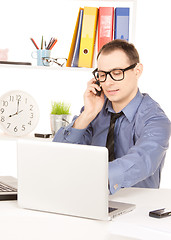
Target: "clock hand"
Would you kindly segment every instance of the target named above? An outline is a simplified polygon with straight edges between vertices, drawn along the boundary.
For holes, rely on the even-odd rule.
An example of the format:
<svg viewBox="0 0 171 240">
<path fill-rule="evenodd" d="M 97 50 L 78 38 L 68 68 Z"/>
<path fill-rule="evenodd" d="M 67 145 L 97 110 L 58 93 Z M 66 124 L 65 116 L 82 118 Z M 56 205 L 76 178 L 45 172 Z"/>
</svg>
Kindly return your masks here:
<svg viewBox="0 0 171 240">
<path fill-rule="evenodd" d="M 20 111 L 10 115 L 8 116 L 11 117 L 17 115 L 24 110 L 20 110 Z"/>
<path fill-rule="evenodd" d="M 19 111 L 19 101 L 18 99 L 17 106 L 17 114 Z"/>
<path fill-rule="evenodd" d="M 17 114 L 18 114 L 24 110 L 20 110 Z"/>
<path fill-rule="evenodd" d="M 22 111 L 19 111 L 19 99 L 17 102 L 17 112 L 13 114 L 9 115 L 9 117 L 15 116 L 16 115 L 20 112 Z"/>
<path fill-rule="evenodd" d="M 11 117 L 18 114 L 17 111 L 16 113 L 9 115 L 9 117 Z"/>
</svg>

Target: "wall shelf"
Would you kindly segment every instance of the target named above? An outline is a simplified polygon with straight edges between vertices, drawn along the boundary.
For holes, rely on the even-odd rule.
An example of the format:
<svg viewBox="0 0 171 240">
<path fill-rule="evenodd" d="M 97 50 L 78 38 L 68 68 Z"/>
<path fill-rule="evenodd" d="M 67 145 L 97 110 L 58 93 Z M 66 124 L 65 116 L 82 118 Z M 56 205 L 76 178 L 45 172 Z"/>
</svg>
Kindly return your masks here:
<svg viewBox="0 0 171 240">
<path fill-rule="evenodd" d="M 48 28 L 45 21 L 45 25 L 42 30 L 40 24 L 38 32 L 36 24 L 38 16 L 34 16 L 34 12 L 38 12 L 40 5 L 36 2 L 34 3 L 34 11 L 31 4 L 28 5 L 27 13 L 21 6 L 19 12 L 25 14 L 23 18 L 23 24 L 32 26 L 31 33 L 32 36 L 25 34 L 26 40 L 21 32 L 19 21 L 21 19 L 15 18 L 18 12 L 15 12 L 15 16 L 12 14 L 11 18 L 14 16 L 14 23 L 11 23 L 11 28 L 15 26 L 15 30 L 17 38 L 13 40 L 13 45 L 9 45 L 9 61 L 15 61 L 32 62 L 31 66 L 0 64 L 0 67 L 2 79 L 2 84 L 0 90 L 0 95 L 1 95 L 8 91 L 15 90 L 22 90 L 27 92 L 35 98 L 40 108 L 40 120 L 35 130 L 37 132 L 44 132 L 42 133 L 50 132 L 50 116 L 51 102 L 61 100 L 71 103 L 71 111 L 72 115 L 78 114 L 83 104 L 83 95 L 87 85 L 87 82 L 93 77 L 92 72 L 95 66 L 92 68 L 77 68 L 59 67 L 54 62 L 53 66 L 47 67 L 36 66 L 36 60 L 31 58 L 31 52 L 36 50 L 29 38 L 33 37 L 38 44 L 41 39 L 43 33 L 45 38 L 54 36 L 58 38 L 58 42 L 55 46 L 52 52 L 52 57 L 68 57 L 70 46 L 78 12 L 80 7 L 89 6 L 97 7 L 101 6 L 126 7 L 130 7 L 130 39 L 133 43 L 135 36 L 135 29 L 137 0 L 97 0 L 99 1 L 91 0 L 86 1 L 84 0 L 65 0 L 60 3 L 59 8 L 53 8 L 50 14 L 48 12 L 46 18 L 51 20 L 50 30 L 48 21 Z M 42 10 L 47 6 L 43 4 L 44 0 L 41 1 Z M 33 12 L 33 19 L 30 19 L 30 12 Z M 18 44 L 18 39 L 20 39 L 20 47 Z M 59 4 L 55 1 L 54 0 L 55 5 Z M 24 43 L 24 48 L 22 48 L 22 43 Z M 97 53 L 97 50 L 95 50 L 95 57 Z M 45 29 L 49 31 L 44 33 Z M 30 35 L 29 29 L 26 28 Z M 6 37 L 6 31 L 4 35 Z M 13 50 L 18 50 L 13 52 Z"/>
</svg>

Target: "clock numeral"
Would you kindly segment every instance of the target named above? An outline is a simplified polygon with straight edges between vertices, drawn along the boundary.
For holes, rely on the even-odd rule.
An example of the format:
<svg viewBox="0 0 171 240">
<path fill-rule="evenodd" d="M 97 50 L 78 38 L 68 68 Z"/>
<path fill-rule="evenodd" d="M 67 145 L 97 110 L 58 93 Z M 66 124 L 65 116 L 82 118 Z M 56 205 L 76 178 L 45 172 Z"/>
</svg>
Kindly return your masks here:
<svg viewBox="0 0 171 240">
<path fill-rule="evenodd" d="M 14 100 L 14 96 L 10 96 L 10 101 L 13 102 Z"/>
<path fill-rule="evenodd" d="M 14 129 L 14 132 L 17 132 L 18 130 L 17 125 Z"/>
<path fill-rule="evenodd" d="M 33 114 L 32 112 L 30 118 L 33 118 Z"/>
<path fill-rule="evenodd" d="M 22 126 L 21 130 L 24 131 L 25 131 L 25 125 L 22 125 Z"/>
<path fill-rule="evenodd" d="M 17 101 L 21 101 L 21 95 L 16 95 L 16 99 Z"/>
<path fill-rule="evenodd" d="M 33 105 L 30 105 L 30 111 L 33 111 Z"/>
<path fill-rule="evenodd" d="M 3 101 L 3 106 L 7 107 L 8 105 L 8 101 Z"/>
<path fill-rule="evenodd" d="M 27 104 L 27 98 L 25 98 L 25 104 Z"/>
<path fill-rule="evenodd" d="M 3 109 L 5 108 L 1 108 L 0 110 L 1 114 L 3 114 L 5 110 Z"/>
<path fill-rule="evenodd" d="M 5 117 L 3 116 L 1 116 L 1 122 L 5 122 Z"/>
<path fill-rule="evenodd" d="M 7 123 L 7 128 L 9 128 L 11 124 L 12 123 Z"/>
<path fill-rule="evenodd" d="M 31 125 L 31 121 L 29 121 L 28 124 Z"/>
</svg>

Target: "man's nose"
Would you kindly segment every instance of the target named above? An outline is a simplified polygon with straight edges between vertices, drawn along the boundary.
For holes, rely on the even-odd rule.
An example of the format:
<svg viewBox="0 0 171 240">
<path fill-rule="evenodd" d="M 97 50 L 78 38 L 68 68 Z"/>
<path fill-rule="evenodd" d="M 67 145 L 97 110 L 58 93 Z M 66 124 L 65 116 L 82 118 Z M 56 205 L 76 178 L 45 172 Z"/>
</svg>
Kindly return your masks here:
<svg viewBox="0 0 171 240">
<path fill-rule="evenodd" d="M 111 77 L 109 73 L 108 73 L 106 77 L 106 83 L 109 84 L 113 83 L 114 81 Z"/>
</svg>

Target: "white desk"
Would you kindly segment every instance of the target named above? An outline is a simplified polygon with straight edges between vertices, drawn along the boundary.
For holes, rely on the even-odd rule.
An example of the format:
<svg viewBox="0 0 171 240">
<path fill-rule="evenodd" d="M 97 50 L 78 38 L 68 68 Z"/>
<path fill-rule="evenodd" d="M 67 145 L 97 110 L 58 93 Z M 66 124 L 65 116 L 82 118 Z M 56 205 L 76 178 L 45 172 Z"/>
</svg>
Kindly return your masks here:
<svg viewBox="0 0 171 240">
<path fill-rule="evenodd" d="M 22 209 L 17 206 L 17 201 L 0 202 L 0 239 L 5 240 L 53 240 L 51 239 L 60 240 L 106 240 L 137 239 L 154 240 L 152 239 L 171 240 L 171 217 L 160 219 L 152 218 L 148 216 L 149 211 L 164 207 L 169 207 L 171 210 L 171 190 L 159 189 L 161 190 L 149 189 L 139 189 L 133 188 L 131 189 L 123 189 L 118 192 L 114 196 L 110 196 L 110 199 L 127 202 L 134 203 L 136 204 L 136 209 L 129 213 L 116 217 L 113 221 L 105 222 L 61 215 Z M 130 238 L 123 238 L 124 235 Z"/>
</svg>

